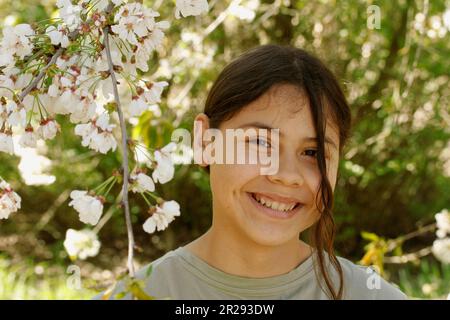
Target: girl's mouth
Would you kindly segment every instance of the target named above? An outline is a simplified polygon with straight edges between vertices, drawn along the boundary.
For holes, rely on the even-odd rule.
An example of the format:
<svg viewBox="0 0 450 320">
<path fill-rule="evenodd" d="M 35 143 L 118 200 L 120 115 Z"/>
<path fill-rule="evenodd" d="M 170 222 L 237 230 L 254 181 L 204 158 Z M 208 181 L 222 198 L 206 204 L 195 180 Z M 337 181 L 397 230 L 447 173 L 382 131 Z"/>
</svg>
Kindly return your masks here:
<svg viewBox="0 0 450 320">
<path fill-rule="evenodd" d="M 304 205 L 298 202 L 285 203 L 279 202 L 273 200 L 260 195 L 256 193 L 247 192 L 247 194 L 254 206 L 261 212 L 273 218 L 284 219 L 288 219 L 294 216 Z"/>
</svg>

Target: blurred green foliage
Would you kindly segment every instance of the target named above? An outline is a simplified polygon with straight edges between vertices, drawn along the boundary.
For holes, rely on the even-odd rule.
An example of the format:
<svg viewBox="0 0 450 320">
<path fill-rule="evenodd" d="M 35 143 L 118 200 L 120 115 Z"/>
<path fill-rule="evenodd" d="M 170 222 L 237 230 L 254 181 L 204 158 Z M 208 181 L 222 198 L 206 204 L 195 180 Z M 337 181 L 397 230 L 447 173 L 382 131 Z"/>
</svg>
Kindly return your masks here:
<svg viewBox="0 0 450 320">
<path fill-rule="evenodd" d="M 144 0 L 146 4 L 159 11 L 162 19 L 172 22 L 165 49 L 152 56 L 149 74 L 158 71 L 157 80 L 167 80 L 170 86 L 163 92 L 162 116 L 158 117 L 150 112 L 144 114 L 132 132 L 132 137 L 139 137 L 152 148 L 168 144 L 173 129 L 181 127 L 191 130 L 194 116 L 201 111 L 209 88 L 223 67 L 232 59 L 247 49 L 260 44 L 270 43 L 291 44 L 313 52 L 329 65 L 343 85 L 354 115 L 353 135 L 341 161 L 334 208 L 338 228 L 336 247 L 338 254 L 358 260 L 365 252 L 360 232 L 367 231 L 389 238 L 410 232 L 420 226 L 433 222 L 435 213 L 450 206 L 450 160 L 441 155 L 450 148 L 449 70 L 450 62 L 449 30 L 439 37 L 439 29 L 445 28 L 442 16 L 448 8 L 443 0 L 317 1 L 261 1 L 251 22 L 231 16 L 219 21 L 219 16 L 231 1 L 209 1 L 212 8 L 208 15 L 175 20 L 173 2 Z M 23 198 L 22 210 L 1 223 L 0 250 L 10 259 L 32 256 L 37 261 L 49 261 L 65 265 L 70 263 L 61 245 L 67 228 L 83 228 L 75 211 L 67 206 L 67 190 L 93 188 L 107 178 L 119 166 L 120 156 L 110 153 L 105 156 L 90 152 L 73 133 L 73 125 L 61 118 L 64 130 L 50 145 L 45 155 L 53 161 L 49 173 L 56 176 L 56 182 L 47 186 L 26 186 L 17 169 L 19 158 L 0 153 L 0 173 Z M 211 218 L 211 197 L 207 174 L 195 165 L 178 167 L 175 179 L 156 190 L 165 199 L 179 201 L 183 213 L 166 231 L 151 235 L 145 234 L 140 226 L 145 221 L 146 203 L 132 195 L 130 200 L 138 246 L 142 249 L 137 258 L 147 261 L 197 237 L 208 228 Z M 114 208 L 112 217 L 98 234 L 103 245 L 99 256 L 91 260 L 101 269 L 123 264 L 126 248 L 126 236 L 122 212 Z M 0 21 L 7 23 L 30 23 L 49 18 L 54 10 L 54 1 L 23 0 L 19 1 L 1 1 Z M 422 286 L 439 278 L 450 280 L 448 266 L 437 273 L 433 266 L 438 264 L 432 259 L 418 271 L 427 273 L 420 282 Z M 418 283 L 412 285 L 417 270 L 402 269 L 396 279 L 406 282 L 402 288 L 415 295 L 427 297 Z M 377 4 L 381 10 L 381 29 L 367 28 L 367 6 Z M 430 244 L 434 235 L 420 237 L 409 244 L 405 251 Z M 112 203 L 120 190 L 117 185 L 107 200 Z M 166 70 L 158 67 L 165 61 L 171 67 Z M 422 15 L 425 32 L 419 32 Z M 0 272 L 0 282 L 8 277 Z M 440 27 L 435 28 L 440 18 Z"/>
</svg>

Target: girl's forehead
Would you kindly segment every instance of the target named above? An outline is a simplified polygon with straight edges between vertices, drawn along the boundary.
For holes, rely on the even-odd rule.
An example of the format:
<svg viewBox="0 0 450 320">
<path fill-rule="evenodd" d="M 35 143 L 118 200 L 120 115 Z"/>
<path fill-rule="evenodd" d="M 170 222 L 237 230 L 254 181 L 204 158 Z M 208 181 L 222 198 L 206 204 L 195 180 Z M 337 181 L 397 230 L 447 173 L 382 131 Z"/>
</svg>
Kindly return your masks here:
<svg viewBox="0 0 450 320">
<path fill-rule="evenodd" d="M 288 84 L 284 84 L 273 87 L 260 97 L 243 108 L 221 126 L 223 128 L 229 127 L 236 128 L 242 127 L 249 123 L 257 122 L 266 124 L 268 127 L 279 128 L 281 132 L 285 132 L 289 135 L 306 134 L 310 135 L 315 133 L 315 129 L 313 117 L 310 107 L 309 99 L 303 90 L 293 85 Z M 327 114 L 326 135 L 333 139 L 335 142 L 339 141 L 337 128 L 329 114 L 329 108 L 327 108 Z"/>
<path fill-rule="evenodd" d="M 291 84 L 276 84 L 256 100 L 249 104 L 249 109 L 258 110 L 274 111 L 275 110 L 287 113 L 296 113 L 306 108 L 309 109 L 309 100 L 308 96 L 302 88 Z"/>
<path fill-rule="evenodd" d="M 247 105 L 233 115 L 230 122 L 238 122 L 247 120 L 249 118 L 261 117 L 274 122 L 279 118 L 283 119 L 285 118 L 289 119 L 297 117 L 300 112 L 300 117 L 310 117 L 309 100 L 307 96 L 298 88 L 292 85 L 275 85 L 258 98 Z"/>
</svg>

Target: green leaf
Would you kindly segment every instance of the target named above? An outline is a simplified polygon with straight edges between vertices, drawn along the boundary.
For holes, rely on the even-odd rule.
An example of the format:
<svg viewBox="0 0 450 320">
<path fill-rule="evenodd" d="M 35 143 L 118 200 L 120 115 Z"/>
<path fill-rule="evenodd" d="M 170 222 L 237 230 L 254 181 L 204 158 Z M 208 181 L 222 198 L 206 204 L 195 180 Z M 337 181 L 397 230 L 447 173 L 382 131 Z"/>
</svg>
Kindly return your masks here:
<svg viewBox="0 0 450 320">
<path fill-rule="evenodd" d="M 151 265 L 147 268 L 146 273 L 146 277 L 149 277 L 151 275 L 153 268 L 152 264 L 149 264 Z"/>
<path fill-rule="evenodd" d="M 123 292 L 118 293 L 115 295 L 115 299 L 119 300 L 124 298 L 125 297 L 127 293 L 126 291 L 121 291 Z"/>
<path fill-rule="evenodd" d="M 149 295 L 144 291 L 138 281 L 132 281 L 128 288 L 129 290 L 133 295 L 135 297 L 140 300 L 154 300 L 155 298 Z"/>
<path fill-rule="evenodd" d="M 375 233 L 365 232 L 367 231 L 362 231 L 361 234 L 362 238 L 366 240 L 373 241 L 379 241 L 380 238 Z"/>
</svg>

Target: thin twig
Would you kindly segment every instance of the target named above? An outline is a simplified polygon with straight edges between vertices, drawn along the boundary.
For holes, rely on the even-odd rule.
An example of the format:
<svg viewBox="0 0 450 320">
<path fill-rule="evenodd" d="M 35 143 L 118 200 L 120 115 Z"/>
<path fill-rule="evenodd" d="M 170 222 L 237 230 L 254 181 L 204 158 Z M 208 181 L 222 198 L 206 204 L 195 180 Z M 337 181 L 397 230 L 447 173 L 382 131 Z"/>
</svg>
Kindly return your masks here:
<svg viewBox="0 0 450 320">
<path fill-rule="evenodd" d="M 431 245 L 430 247 L 426 247 L 416 252 L 405 254 L 400 256 L 384 257 L 384 263 L 397 264 L 403 264 L 409 262 L 418 260 L 423 257 L 428 255 L 432 252 Z"/>
<path fill-rule="evenodd" d="M 388 250 L 388 252 L 392 251 L 393 250 L 401 243 L 418 236 L 435 230 L 436 228 L 436 223 L 432 223 L 432 224 L 425 226 L 421 227 L 417 230 L 402 236 L 400 236 L 396 238 L 391 240 Z"/>
<path fill-rule="evenodd" d="M 21 102 L 33 89 L 34 89 L 44 76 L 48 68 L 54 64 L 59 56 L 63 53 L 64 49 L 64 48 L 60 47 L 55 53 L 45 67 L 43 67 L 39 73 L 29 85 L 20 93 L 19 98 Z"/>
<path fill-rule="evenodd" d="M 53 217 L 61 205 L 66 202 L 66 201 L 69 197 L 70 193 L 69 190 L 64 190 L 53 203 L 46 211 L 41 217 L 38 223 L 35 225 L 34 230 L 36 232 L 41 231 L 48 223 Z"/>
<path fill-rule="evenodd" d="M 133 260 L 134 252 L 134 238 L 129 207 L 128 200 L 128 182 L 129 176 L 127 135 L 126 125 L 122 111 L 120 101 L 117 85 L 117 81 L 112 60 L 109 42 L 109 26 L 103 29 L 104 37 L 104 43 L 108 62 L 109 70 L 113 86 L 114 98 L 117 105 L 117 110 L 120 124 L 122 140 L 122 158 L 123 176 L 122 199 L 122 203 L 124 208 L 128 238 L 128 260 L 127 265 L 130 277 L 134 279 L 135 273 Z"/>
</svg>

